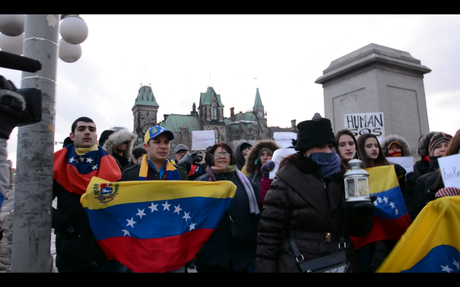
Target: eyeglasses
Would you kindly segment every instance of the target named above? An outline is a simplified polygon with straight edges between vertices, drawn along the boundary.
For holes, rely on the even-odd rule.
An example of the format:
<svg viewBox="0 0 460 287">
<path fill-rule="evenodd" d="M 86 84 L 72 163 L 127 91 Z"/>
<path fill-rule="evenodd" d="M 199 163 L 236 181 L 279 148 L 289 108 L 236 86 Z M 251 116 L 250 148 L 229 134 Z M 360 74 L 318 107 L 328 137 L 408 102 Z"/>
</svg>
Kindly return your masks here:
<svg viewBox="0 0 460 287">
<path fill-rule="evenodd" d="M 224 153 L 218 152 L 214 154 L 214 157 L 217 158 L 222 157 L 220 156 L 230 157 L 230 153 L 226 152 Z"/>
</svg>

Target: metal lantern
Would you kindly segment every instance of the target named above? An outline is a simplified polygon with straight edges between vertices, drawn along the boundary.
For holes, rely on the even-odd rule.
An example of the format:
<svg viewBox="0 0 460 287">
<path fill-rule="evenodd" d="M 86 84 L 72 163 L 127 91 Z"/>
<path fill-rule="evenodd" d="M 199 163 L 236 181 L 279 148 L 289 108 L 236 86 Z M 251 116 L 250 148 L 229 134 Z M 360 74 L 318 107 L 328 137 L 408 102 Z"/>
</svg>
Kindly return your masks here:
<svg viewBox="0 0 460 287">
<path fill-rule="evenodd" d="M 344 174 L 345 194 L 345 199 L 347 202 L 366 201 L 370 201 L 369 194 L 369 188 L 368 181 L 369 173 L 361 168 L 362 164 L 361 160 L 357 159 L 353 159 L 348 162 L 350 169 Z"/>
</svg>

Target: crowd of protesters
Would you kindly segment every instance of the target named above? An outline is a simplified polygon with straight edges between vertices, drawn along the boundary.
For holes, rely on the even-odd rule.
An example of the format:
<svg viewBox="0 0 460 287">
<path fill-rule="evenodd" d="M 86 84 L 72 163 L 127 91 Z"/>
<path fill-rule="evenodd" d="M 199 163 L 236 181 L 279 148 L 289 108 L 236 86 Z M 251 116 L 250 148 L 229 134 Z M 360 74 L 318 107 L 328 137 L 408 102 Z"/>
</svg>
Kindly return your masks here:
<svg viewBox="0 0 460 287">
<path fill-rule="evenodd" d="M 169 159 L 171 143 L 174 139 L 174 133 L 159 126 L 152 127 L 146 133 L 141 147 L 133 147 L 139 142 L 136 135 L 125 129 L 104 131 L 98 141 L 96 124 L 88 117 L 77 118 L 72 125 L 70 135 L 61 150 L 55 153 L 53 180 L 53 197 L 57 197 L 57 206 L 52 211 L 52 227 L 56 234 L 56 266 L 59 272 L 131 272 L 117 260 L 108 260 L 92 234 L 87 216 L 80 203 L 80 199 L 90 179 L 84 176 L 84 171 L 70 169 L 65 165 L 70 161 L 88 161 L 98 168 L 98 176 L 111 181 L 151 180 L 230 181 L 236 186 L 235 196 L 214 232 L 189 264 L 171 272 L 186 272 L 191 265 L 198 273 L 235 272 L 245 273 L 260 272 L 300 272 L 290 239 L 294 241 L 306 262 L 340 251 L 342 241 L 350 262 L 346 272 L 374 273 L 396 244 L 398 240 L 379 240 L 356 249 L 351 238 L 367 236 L 373 228 L 375 196 L 368 201 L 344 202 L 344 174 L 349 168 L 348 163 L 353 159 L 360 159 L 364 168 L 392 165 L 411 221 L 413 221 L 428 202 L 437 198 L 440 190 L 445 190 L 440 175 L 437 158 L 458 153 L 460 148 L 459 132 L 454 136 L 441 132 L 430 132 L 420 137 L 417 152 L 421 159 L 414 164 L 414 170 L 408 173 L 401 165 L 389 163 L 389 157 L 411 156 L 409 144 L 401 135 L 389 135 L 380 141 L 375 135 L 367 134 L 356 137 L 350 130 L 343 130 L 333 133 L 330 120 L 315 114 L 314 118 L 297 124 L 297 139 L 293 140 L 292 151 L 276 167 L 272 157 L 280 147 L 274 140 L 261 140 L 251 144 L 245 141 L 233 148 L 227 143 L 217 143 L 203 151 L 192 151 L 185 144 L 177 143 L 173 151 L 175 158 Z M 276 175 L 270 178 L 270 172 L 276 168 Z"/>
</svg>

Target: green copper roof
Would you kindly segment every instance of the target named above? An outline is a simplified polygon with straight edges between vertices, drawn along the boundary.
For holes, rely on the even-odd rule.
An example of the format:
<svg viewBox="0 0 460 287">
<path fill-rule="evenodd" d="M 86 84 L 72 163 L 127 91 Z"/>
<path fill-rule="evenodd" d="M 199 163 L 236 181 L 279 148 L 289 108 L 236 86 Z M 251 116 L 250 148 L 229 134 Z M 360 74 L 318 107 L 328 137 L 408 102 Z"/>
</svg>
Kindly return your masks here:
<svg viewBox="0 0 460 287">
<path fill-rule="evenodd" d="M 198 116 L 172 114 L 167 117 L 166 121 L 165 121 L 159 124 L 164 128 L 170 130 L 174 132 L 179 132 L 181 127 L 187 127 L 189 131 L 192 131 L 201 130 L 200 121 Z"/>
<path fill-rule="evenodd" d="M 150 86 L 143 86 L 139 88 L 139 90 L 137 98 L 136 98 L 134 106 L 138 105 L 151 106 L 159 107 L 158 103 L 156 101 L 151 88 Z"/>
<path fill-rule="evenodd" d="M 264 107 L 262 103 L 258 88 L 257 87 L 256 94 L 253 110 L 262 109 L 264 109 Z"/>
<path fill-rule="evenodd" d="M 208 87 L 206 92 L 204 93 L 200 93 L 200 101 L 201 105 L 211 105 L 213 97 L 213 95 L 215 95 L 217 100 L 219 108 L 224 106 L 221 101 L 220 94 L 216 94 L 213 88 L 212 87 Z"/>
<path fill-rule="evenodd" d="M 244 113 L 239 113 L 235 115 L 235 121 L 252 121 L 257 122 L 256 116 L 255 116 L 253 112 L 246 112 Z"/>
</svg>

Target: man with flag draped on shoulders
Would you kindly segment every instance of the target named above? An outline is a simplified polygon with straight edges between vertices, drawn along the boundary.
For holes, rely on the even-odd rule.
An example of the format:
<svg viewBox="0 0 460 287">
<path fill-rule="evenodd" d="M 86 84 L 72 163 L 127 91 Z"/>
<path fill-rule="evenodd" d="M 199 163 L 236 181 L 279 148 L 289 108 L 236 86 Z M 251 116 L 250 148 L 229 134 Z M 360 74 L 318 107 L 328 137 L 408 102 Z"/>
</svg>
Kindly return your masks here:
<svg viewBox="0 0 460 287">
<path fill-rule="evenodd" d="M 174 139 L 173 133 L 159 126 L 154 126 L 147 131 L 144 138 L 144 147 L 147 152 L 141 163 L 125 170 L 120 181 L 112 182 L 94 177 L 81 199 L 81 203 L 87 213 L 96 240 L 104 251 L 107 257 L 118 261 L 128 268 L 129 272 L 156 272 L 160 273 L 171 272 L 178 273 L 187 272 L 186 266 L 210 237 L 219 223 L 222 216 L 229 206 L 237 188 L 231 181 L 212 182 L 202 182 L 188 181 L 186 172 L 182 176 L 178 169 L 167 159 L 170 148 L 170 141 Z"/>
<path fill-rule="evenodd" d="M 54 153 L 53 180 L 53 198 L 57 198 L 57 207 L 52 209 L 52 226 L 56 234 L 56 266 L 59 272 L 122 272 L 127 269 L 116 261 L 107 259 L 104 253 L 97 243 L 91 230 L 87 215 L 80 202 L 81 197 L 86 191 L 89 183 L 94 175 L 109 181 L 118 181 L 121 177 L 121 172 L 114 158 L 110 155 L 97 144 L 97 135 L 96 126 L 92 119 L 85 117 L 80 117 L 73 122 L 71 128 L 70 139 L 74 142 Z"/>
</svg>

